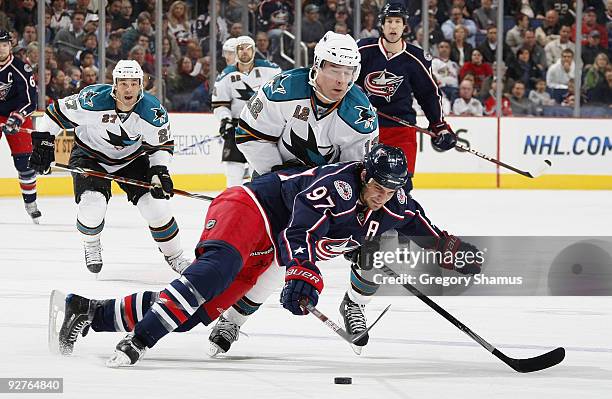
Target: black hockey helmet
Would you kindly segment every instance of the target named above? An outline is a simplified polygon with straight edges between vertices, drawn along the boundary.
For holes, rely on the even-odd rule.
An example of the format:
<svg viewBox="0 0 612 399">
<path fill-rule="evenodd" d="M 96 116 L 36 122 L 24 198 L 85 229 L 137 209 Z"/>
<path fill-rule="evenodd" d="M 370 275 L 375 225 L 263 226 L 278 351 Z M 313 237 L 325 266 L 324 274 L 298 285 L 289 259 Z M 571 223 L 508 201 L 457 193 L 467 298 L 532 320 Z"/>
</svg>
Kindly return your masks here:
<svg viewBox="0 0 612 399">
<path fill-rule="evenodd" d="M 11 36 L 9 31 L 2 29 L 0 29 L 0 42 L 10 42 L 11 40 Z"/>
<path fill-rule="evenodd" d="M 371 178 L 382 186 L 389 189 L 396 190 L 404 186 L 410 178 L 407 168 L 407 160 L 402 150 L 398 148 L 383 144 L 375 144 L 372 148 L 365 156 L 364 163 L 364 167 L 366 172 L 365 179 L 366 184 Z"/>
<path fill-rule="evenodd" d="M 378 16 L 378 22 L 381 29 L 384 24 L 386 17 L 400 17 L 404 20 L 404 25 L 408 25 L 408 20 L 409 14 L 405 7 L 400 3 L 387 3 L 382 9 Z"/>
</svg>

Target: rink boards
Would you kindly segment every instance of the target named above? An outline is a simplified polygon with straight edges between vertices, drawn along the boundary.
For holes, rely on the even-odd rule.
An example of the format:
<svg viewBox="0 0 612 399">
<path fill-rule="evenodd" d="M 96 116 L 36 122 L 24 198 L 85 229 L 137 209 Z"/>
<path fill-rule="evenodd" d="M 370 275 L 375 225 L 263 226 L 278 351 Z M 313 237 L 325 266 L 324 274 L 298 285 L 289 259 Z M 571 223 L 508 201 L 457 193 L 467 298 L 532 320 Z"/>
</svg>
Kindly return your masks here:
<svg viewBox="0 0 612 399">
<path fill-rule="evenodd" d="M 611 133 L 612 121 L 604 119 L 530 118 L 448 117 L 448 122 L 458 134 L 461 143 L 523 170 L 535 169 L 547 159 L 554 165 L 542 176 L 536 179 L 529 179 L 497 167 L 493 164 L 470 154 L 454 150 L 444 153 L 438 152 L 432 147 L 429 137 L 419 134 L 417 140 L 419 144 L 414 185 L 419 188 L 516 188 L 539 189 L 612 189 L 612 137 Z M 225 186 L 224 168 L 221 162 L 221 141 L 215 138 L 218 133 L 218 122 L 212 114 L 183 114 L 171 113 L 170 120 L 176 146 L 175 155 L 171 168 L 176 187 L 192 191 L 219 190 Z M 8 146 L 3 143 L 0 147 L 0 196 L 18 196 L 20 192 Z M 72 195 L 72 181 L 66 173 L 54 172 L 53 176 L 49 176 L 39 179 L 38 188 L 42 195 Z M 56 138 L 56 157 L 58 162 L 66 162 L 73 142 L 69 134 Z M 427 126 L 427 120 L 421 116 L 418 121 L 419 126 Z"/>
</svg>

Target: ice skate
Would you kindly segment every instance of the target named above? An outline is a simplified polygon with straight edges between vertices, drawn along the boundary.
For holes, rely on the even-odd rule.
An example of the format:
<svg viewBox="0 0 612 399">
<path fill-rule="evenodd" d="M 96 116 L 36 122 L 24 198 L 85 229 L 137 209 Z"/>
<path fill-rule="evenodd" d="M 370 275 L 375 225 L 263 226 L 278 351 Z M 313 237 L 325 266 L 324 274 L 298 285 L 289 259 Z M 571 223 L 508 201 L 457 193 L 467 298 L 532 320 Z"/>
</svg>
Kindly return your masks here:
<svg viewBox="0 0 612 399">
<path fill-rule="evenodd" d="M 172 269 L 179 274 L 183 273 L 185 269 L 191 265 L 192 261 L 187 258 L 183 256 L 183 252 L 182 249 L 179 253 L 173 256 L 163 256 Z"/>
<path fill-rule="evenodd" d="M 146 346 L 134 333 L 130 333 L 118 343 L 113 354 L 110 359 L 107 359 L 106 366 L 112 368 L 116 368 L 134 365 L 138 361 L 143 357 L 146 350 Z"/>
<path fill-rule="evenodd" d="M 85 261 L 88 270 L 93 273 L 99 273 L 101 270 L 103 264 L 101 254 L 102 250 L 100 241 L 98 238 L 96 241 L 90 242 L 85 241 L 83 244 L 84 245 Z"/>
<path fill-rule="evenodd" d="M 233 342 L 238 341 L 240 326 L 228 320 L 222 316 L 220 316 L 209 337 L 209 347 L 208 352 L 209 356 L 214 357 L 221 353 L 226 353 L 230 348 Z"/>
<path fill-rule="evenodd" d="M 90 310 L 90 306 L 93 301 L 75 294 L 69 294 L 65 297 L 57 291 L 52 291 L 52 297 L 51 310 L 60 308 L 58 301 L 63 299 L 64 303 L 64 319 L 57 337 L 57 350 L 63 355 L 68 355 L 72 354 L 75 343 L 79 335 L 86 336 L 89 331 L 89 327 L 93 318 L 93 314 Z M 50 342 L 51 340 L 51 331 L 57 331 L 50 320 Z"/>
<path fill-rule="evenodd" d="M 366 317 L 364 312 L 365 308 L 365 305 L 360 305 L 354 302 L 349 298 L 348 293 L 346 293 L 340 305 L 340 313 L 344 321 L 345 327 L 349 334 L 357 334 L 364 331 L 367 327 L 366 322 Z M 354 352 L 359 355 L 362 351 L 363 347 L 368 344 L 369 336 L 367 333 L 351 346 Z"/>
<path fill-rule="evenodd" d="M 37 209 L 37 205 L 36 201 L 28 203 L 24 203 L 27 214 L 28 213 L 32 220 L 34 224 L 39 224 L 42 214 L 38 208 Z"/>
</svg>

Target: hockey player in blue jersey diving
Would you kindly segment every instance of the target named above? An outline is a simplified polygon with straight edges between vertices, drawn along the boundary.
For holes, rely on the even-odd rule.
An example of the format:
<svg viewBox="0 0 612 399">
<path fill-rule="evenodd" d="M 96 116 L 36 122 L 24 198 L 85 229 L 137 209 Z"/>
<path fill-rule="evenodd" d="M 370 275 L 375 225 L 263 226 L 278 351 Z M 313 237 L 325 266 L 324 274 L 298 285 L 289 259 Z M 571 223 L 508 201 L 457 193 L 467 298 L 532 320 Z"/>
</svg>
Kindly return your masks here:
<svg viewBox="0 0 612 399">
<path fill-rule="evenodd" d="M 178 225 L 172 214 L 168 200 L 172 195 L 173 184 L 168 169 L 173 153 L 174 142 L 170 130 L 168 114 L 157 98 L 145 92 L 143 71 L 135 60 L 120 60 L 112 71 L 113 83 L 87 86 L 78 93 L 55 101 L 47 107 L 44 117 L 37 125 L 37 131 L 32 133 L 33 151 L 30 161 L 30 166 L 40 174 L 48 174 L 54 158 L 54 136 L 65 130 L 75 130 L 75 143 L 70 156 L 69 166 L 116 174 L 123 177 L 151 182 L 154 186 L 151 190 L 122 183 L 118 185 L 126 192 L 128 200 L 136 206 L 148 224 L 152 235 L 168 264 L 179 273 L 190 264 L 190 260 L 183 256 Z M 93 273 L 99 273 L 102 267 L 101 243 L 100 239 L 105 223 L 107 204 L 111 196 L 111 182 L 100 178 L 74 173 L 73 180 L 75 200 L 78 205 L 76 226 L 82 237 L 86 267 Z"/>
<path fill-rule="evenodd" d="M 240 298 L 263 278 L 272 289 L 283 287 L 280 300 L 283 307 L 298 316 L 306 313 L 300 304 L 305 299 L 315 306 L 324 288 L 324 271 L 319 268 L 320 262 L 356 250 L 367 239 L 376 237 L 391 229 L 412 237 L 426 249 L 444 252 L 477 252 L 475 247 L 443 231 L 429 221 L 422 207 L 410 194 L 411 184 L 404 153 L 398 148 L 377 144 L 366 155 L 364 161 L 346 162 L 315 167 L 306 170 L 298 168 L 265 174 L 244 185 L 227 189 L 212 202 L 205 219 L 203 233 L 195 251 L 197 258 L 182 274 L 159 292 L 134 293 L 122 298 L 102 300 L 88 299 L 75 294 L 53 296 L 51 310 L 65 305 L 65 316 L 61 328 L 53 324 L 57 317 L 50 316 L 50 334 L 62 353 L 72 353 L 77 338 L 91 331 L 130 331 L 118 344 L 107 364 L 110 368 L 133 365 L 164 336 L 173 331 L 186 331 L 201 323 L 208 325 L 227 307 L 235 305 L 245 309 L 250 303 L 240 303 Z M 455 265 L 445 255 L 439 266 L 465 274 L 480 273 L 478 258 Z M 269 279 L 269 275 L 281 277 Z"/>
</svg>

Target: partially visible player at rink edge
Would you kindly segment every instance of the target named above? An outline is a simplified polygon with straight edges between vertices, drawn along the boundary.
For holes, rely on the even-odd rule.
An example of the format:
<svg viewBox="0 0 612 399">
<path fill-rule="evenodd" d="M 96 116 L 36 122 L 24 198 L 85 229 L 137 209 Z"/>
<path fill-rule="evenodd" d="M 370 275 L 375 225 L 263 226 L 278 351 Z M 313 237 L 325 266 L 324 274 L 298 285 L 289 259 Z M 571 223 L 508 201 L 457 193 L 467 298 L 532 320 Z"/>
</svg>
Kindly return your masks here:
<svg viewBox="0 0 612 399">
<path fill-rule="evenodd" d="M 220 128 L 219 133 L 224 141 L 222 153 L 222 160 L 225 165 L 226 171 L 227 187 L 235 186 L 242 184 L 247 162 L 244 156 L 236 146 L 235 139 L 235 129 L 238 124 L 238 119 L 243 108 L 246 103 L 262 85 L 282 71 L 277 65 L 266 60 L 255 59 L 255 43 L 253 39 L 247 36 L 227 39 L 232 42 L 234 47 L 223 45 L 224 53 L 233 54 L 229 51 L 233 49 L 234 63 L 227 66 L 222 72 L 215 82 L 212 98 L 212 106 L 214 114 L 220 122 Z M 233 57 L 227 56 L 228 62 Z"/>
<path fill-rule="evenodd" d="M 236 142 L 255 172 L 261 174 L 295 165 L 310 166 L 322 165 L 339 161 L 357 161 L 363 159 L 367 145 L 378 138 L 378 119 L 370 102 L 364 94 L 354 83 L 359 75 L 361 57 L 356 44 L 351 36 L 327 32 L 314 48 L 314 61 L 311 68 L 301 68 L 284 72 L 265 85 L 251 98 L 241 114 L 239 125 L 236 131 Z M 249 292 L 238 303 L 242 305 L 229 308 L 213 329 L 209 338 L 210 344 L 209 351 L 211 355 L 227 351 L 231 343 L 225 337 L 231 337 L 246 320 L 248 315 L 254 313 L 266 298 L 263 283 L 257 283 L 253 293 Z M 275 286 L 270 286 L 268 296 L 272 293 Z"/>
<path fill-rule="evenodd" d="M 26 211 L 34 223 L 38 224 L 42 215 L 37 206 L 36 172 L 27 165 L 32 151 L 32 144 L 30 134 L 25 129 L 33 129 L 32 120 L 30 116 L 37 108 L 37 97 L 36 84 L 32 72 L 32 67 L 12 55 L 11 35 L 8 31 L 0 29 L 0 138 L 4 135 L 8 143 L 15 168 L 17 171 L 19 183 Z"/>
<path fill-rule="evenodd" d="M 179 229 L 167 200 L 172 196 L 173 184 L 168 169 L 173 153 L 174 141 L 171 135 L 168 114 L 157 98 L 144 92 L 143 71 L 135 60 L 120 60 L 112 71 L 113 83 L 88 86 L 76 94 L 55 101 L 48 106 L 32 137 L 34 147 L 30 162 L 33 169 L 42 174 L 50 173 L 50 167 L 54 159 L 54 137 L 62 130 L 75 129 L 75 143 L 70 156 L 69 166 L 91 169 L 133 179 L 144 180 L 153 183 L 151 190 L 121 183 L 119 185 L 147 222 L 152 236 L 169 265 L 179 273 L 191 263 L 184 255 L 180 243 Z M 75 199 L 78 205 L 76 226 L 82 237 L 86 267 L 93 273 L 99 273 L 102 267 L 101 243 L 100 238 L 104 227 L 108 201 L 111 196 L 111 181 L 100 178 L 72 173 Z"/>
<path fill-rule="evenodd" d="M 133 365 L 164 336 L 173 331 L 188 331 L 200 323 L 209 324 L 220 315 L 221 310 L 234 304 L 244 308 L 240 300 L 246 292 L 267 285 L 261 293 L 266 299 L 269 288 L 281 288 L 283 276 L 285 281 L 280 298 L 283 307 L 296 315 L 306 314 L 299 302 L 305 298 L 315 307 L 324 286 L 323 274 L 316 264 L 355 249 L 366 239 L 376 237 L 391 229 L 410 236 L 422 247 L 444 253 L 477 252 L 477 248 L 441 230 L 429 221 L 422 207 L 405 189 L 412 187 L 403 152 L 397 148 L 377 143 L 363 160 L 321 166 L 310 169 L 292 168 L 263 175 L 242 186 L 228 188 L 211 203 L 206 216 L 203 233 L 195 251 L 197 258 L 184 272 L 182 276 L 168 284 L 161 292 L 136 293 L 117 299 L 95 300 L 72 294 L 65 296 L 53 295 L 52 310 L 65 304 L 65 315 L 61 328 L 55 325 L 57 318 L 49 316 L 52 341 L 65 354 L 70 354 L 79 335 L 85 335 L 89 331 L 130 331 L 118 344 L 107 364 L 110 368 Z M 481 266 L 476 259 L 456 265 L 448 262 L 457 257 L 440 257 L 440 266 L 464 274 L 479 274 Z"/>
<path fill-rule="evenodd" d="M 369 38 L 358 40 L 358 45 L 361 56 L 361 71 L 356 83 L 364 90 L 369 99 L 377 110 L 388 115 L 395 116 L 416 126 L 416 113 L 412 106 L 414 96 L 423 110 L 429 122 L 429 129 L 438 135 L 432 139 L 433 146 L 443 152 L 455 147 L 457 137 L 444 118 L 442 108 L 442 95 L 431 73 L 431 56 L 421 48 L 406 42 L 405 35 L 408 25 L 408 13 L 402 4 L 388 3 L 381 11 L 378 17 L 379 29 L 381 34 L 381 38 Z M 380 130 L 379 142 L 399 147 L 404 151 L 409 162 L 408 171 L 414 174 L 417 150 L 416 130 L 379 116 Z"/>
</svg>

